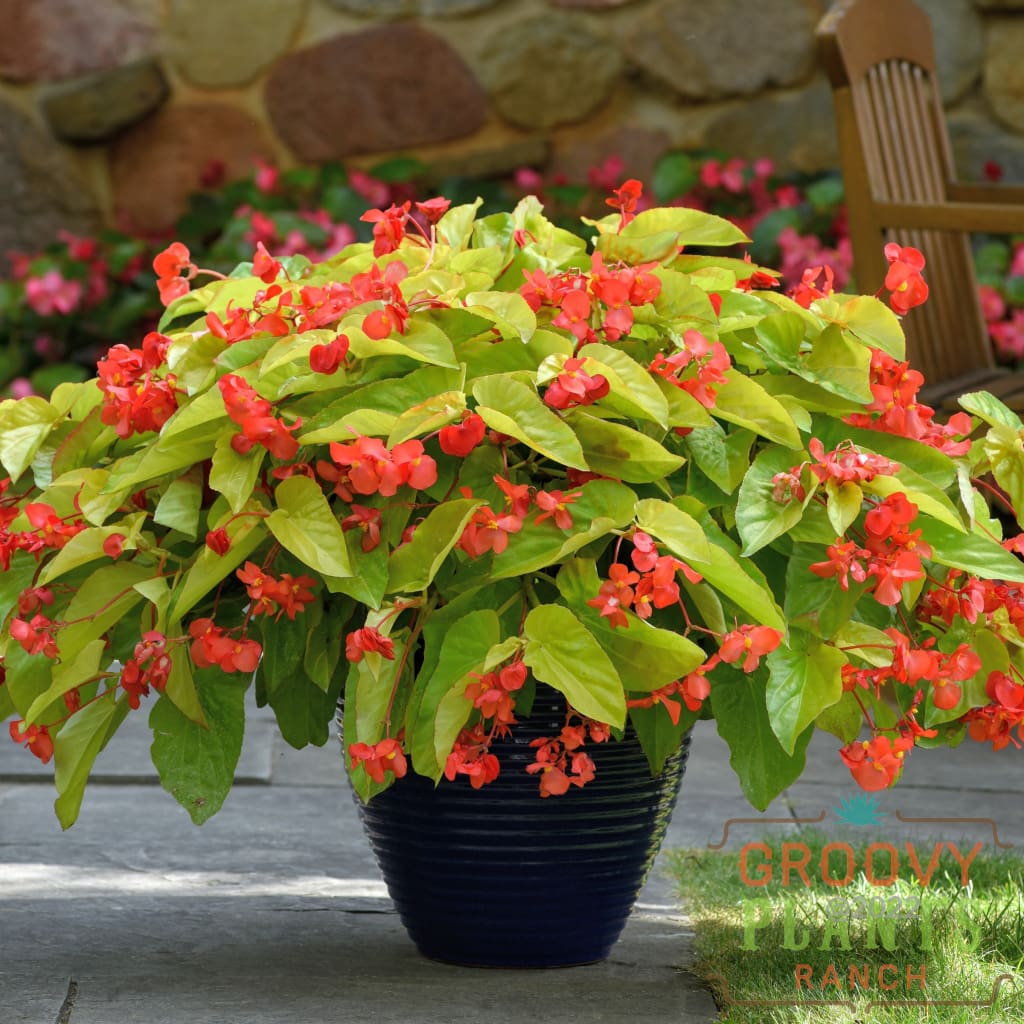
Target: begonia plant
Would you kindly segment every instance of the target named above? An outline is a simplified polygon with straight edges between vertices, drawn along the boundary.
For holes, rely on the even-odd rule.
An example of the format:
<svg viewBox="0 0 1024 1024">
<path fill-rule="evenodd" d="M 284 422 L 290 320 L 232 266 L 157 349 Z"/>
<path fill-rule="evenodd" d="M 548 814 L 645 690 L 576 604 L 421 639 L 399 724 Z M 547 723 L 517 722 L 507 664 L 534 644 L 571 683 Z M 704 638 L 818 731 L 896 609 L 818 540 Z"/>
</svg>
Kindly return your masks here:
<svg viewBox="0 0 1024 1024">
<path fill-rule="evenodd" d="M 611 213 L 573 233 L 551 224 L 535 198 L 494 216 L 436 199 L 366 213 L 374 237 L 321 262 L 258 250 L 228 278 L 198 269 L 183 244 L 170 245 L 154 262 L 167 308 L 158 330 L 108 350 L 94 379 L 0 405 L 1 712 L 12 739 L 55 767 L 57 817 L 66 826 L 76 820 L 90 768 L 126 718 L 148 707 L 153 759 L 164 785 L 200 823 L 217 810 L 230 788 L 244 730 L 246 689 L 274 710 L 284 738 L 297 747 L 326 742 L 339 697 L 344 696 L 344 746 L 354 788 L 366 800 L 409 772 L 482 791 L 503 769 L 490 744 L 515 729 L 541 683 L 565 695 L 565 728 L 535 743 L 538 798 L 558 798 L 593 778 L 592 744 L 617 741 L 631 724 L 657 773 L 698 716 L 714 717 L 747 797 L 760 809 L 801 774 L 811 733 L 825 729 L 857 783 L 872 791 L 895 783 L 913 746 L 976 739 L 1005 747 L 1024 721 L 1024 568 L 994 511 L 1024 505 L 1020 420 L 990 395 L 971 395 L 945 424 L 915 398 L 923 380 L 906 362 L 899 316 L 927 297 L 920 252 L 890 245 L 889 295 L 836 295 L 829 267 L 810 268 L 790 296 L 780 293 L 775 272 L 741 259 L 689 254 L 745 242 L 735 225 L 701 210 L 638 207 L 642 186 L 631 180 L 613 192 Z M 974 442 L 972 412 L 989 426 Z"/>
</svg>

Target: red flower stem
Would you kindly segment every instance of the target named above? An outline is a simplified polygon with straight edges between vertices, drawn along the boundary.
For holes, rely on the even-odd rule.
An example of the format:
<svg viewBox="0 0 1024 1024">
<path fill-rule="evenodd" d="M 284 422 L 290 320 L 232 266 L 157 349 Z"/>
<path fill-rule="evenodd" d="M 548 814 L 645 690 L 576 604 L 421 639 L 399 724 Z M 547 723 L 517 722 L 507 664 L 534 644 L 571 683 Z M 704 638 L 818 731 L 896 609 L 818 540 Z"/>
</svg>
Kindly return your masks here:
<svg viewBox="0 0 1024 1024">
<path fill-rule="evenodd" d="M 877 731 L 875 724 L 870 714 L 856 690 L 852 690 L 853 695 L 859 706 L 868 724 L 872 731 Z"/>
<path fill-rule="evenodd" d="M 1002 489 L 995 486 L 980 478 L 972 477 L 970 482 L 974 485 L 989 492 L 994 497 L 1016 518 L 1017 513 L 1011 502 L 1006 494 Z"/>
<path fill-rule="evenodd" d="M 106 697 L 111 693 L 116 691 L 116 686 L 113 690 L 107 689 L 84 702 L 76 709 L 53 721 L 43 726 L 48 729 L 52 729 L 64 723 L 75 714 L 96 701 Z M 117 673 L 104 672 L 96 675 L 78 684 L 74 689 L 105 679 L 120 678 Z"/>
<path fill-rule="evenodd" d="M 391 737 L 391 716 L 397 694 L 408 659 L 410 653 L 415 647 L 422 629 L 423 622 L 426 616 L 433 607 L 435 598 L 431 597 L 426 604 L 418 609 L 412 625 L 409 637 L 398 664 L 384 719 L 385 737 Z M 409 605 L 403 604 L 393 609 L 389 616 L 406 609 Z"/>
</svg>

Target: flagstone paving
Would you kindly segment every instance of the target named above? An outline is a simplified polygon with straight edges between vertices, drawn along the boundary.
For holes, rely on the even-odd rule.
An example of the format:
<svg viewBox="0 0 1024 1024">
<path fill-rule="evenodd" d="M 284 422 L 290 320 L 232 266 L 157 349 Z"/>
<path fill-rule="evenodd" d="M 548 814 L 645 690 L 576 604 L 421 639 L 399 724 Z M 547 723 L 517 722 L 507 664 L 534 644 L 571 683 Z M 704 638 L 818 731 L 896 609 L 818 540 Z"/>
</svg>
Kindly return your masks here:
<svg viewBox="0 0 1024 1024">
<path fill-rule="evenodd" d="M 704 1024 L 716 1019 L 714 1001 L 688 969 L 693 959 L 693 934 L 659 861 L 611 958 L 603 964 L 566 970 L 492 971 L 445 966 L 420 957 L 404 934 L 365 841 L 333 741 L 324 750 L 291 751 L 262 712 L 249 728 L 236 787 L 220 813 L 199 829 L 160 787 L 148 759 L 146 729 L 102 755 L 78 823 L 63 834 L 53 816 L 47 774 L 10 744 L 0 746 L 0 990 L 5 1024 L 54 1024 L 73 978 L 78 990 L 64 1007 L 62 1024 L 301 1024 L 320 1021 L 518 1023 L 559 1015 L 562 1020 Z M 751 811 L 728 765 L 728 752 L 710 724 L 701 722 L 665 849 L 721 842 L 729 818 L 761 818 L 757 824 L 730 824 L 725 849 L 737 849 L 747 839 L 794 828 L 793 818 L 826 814 L 822 829 L 834 827 L 834 806 L 855 791 L 827 736 L 812 745 L 807 773 L 762 816 Z M 914 751 L 903 784 L 882 799 L 885 837 L 930 833 L 953 839 L 954 826 L 899 823 L 895 816 L 997 818 L 1000 840 L 1024 846 L 1024 756 L 1011 748 L 998 755 L 973 744 L 955 752 Z M 962 826 L 992 849 L 990 826 Z"/>
</svg>

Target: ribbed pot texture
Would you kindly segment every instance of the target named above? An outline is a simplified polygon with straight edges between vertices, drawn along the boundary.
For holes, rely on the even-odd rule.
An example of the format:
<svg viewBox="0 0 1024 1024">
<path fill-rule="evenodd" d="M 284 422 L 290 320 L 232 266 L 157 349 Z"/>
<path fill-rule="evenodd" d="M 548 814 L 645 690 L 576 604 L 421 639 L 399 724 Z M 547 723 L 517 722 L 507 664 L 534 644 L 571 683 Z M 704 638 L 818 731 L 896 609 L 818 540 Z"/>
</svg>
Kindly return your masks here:
<svg viewBox="0 0 1024 1024">
<path fill-rule="evenodd" d="M 605 959 L 622 931 L 667 829 L 689 751 L 689 735 L 659 777 L 653 779 L 645 756 L 631 728 L 622 742 L 588 743 L 586 749 L 596 765 L 596 777 L 583 788 L 572 787 L 565 795 L 540 798 L 537 777 L 524 771 L 535 757 L 529 741 L 541 736 L 556 737 L 564 723 L 565 705 L 560 693 L 540 685 L 532 714 L 512 729 L 512 738 L 491 746 L 501 763 L 499 779 L 475 791 L 464 776 L 437 786 L 412 772 L 360 808 L 364 826 L 401 920 L 421 953 L 430 958 L 463 965 L 532 968 L 578 965 Z"/>
</svg>

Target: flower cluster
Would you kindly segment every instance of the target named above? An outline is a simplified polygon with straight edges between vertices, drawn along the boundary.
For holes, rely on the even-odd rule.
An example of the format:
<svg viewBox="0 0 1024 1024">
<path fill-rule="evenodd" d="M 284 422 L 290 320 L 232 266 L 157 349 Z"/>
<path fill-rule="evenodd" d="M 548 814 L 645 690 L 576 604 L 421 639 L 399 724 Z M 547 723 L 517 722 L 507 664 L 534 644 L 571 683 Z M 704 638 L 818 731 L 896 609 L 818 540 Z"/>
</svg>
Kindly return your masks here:
<svg viewBox="0 0 1024 1024">
<path fill-rule="evenodd" d="M 170 338 L 152 331 L 144 339 L 141 348 L 133 349 L 121 344 L 114 345 L 97 364 L 97 384 L 103 394 L 101 421 L 115 427 L 120 437 L 127 438 L 133 434 L 159 430 L 178 408 L 178 397 L 181 392 L 173 373 L 159 371 L 165 360 Z"/>
<path fill-rule="evenodd" d="M 38 561 L 47 550 L 60 550 L 75 536 L 87 527 L 79 514 L 61 518 L 52 506 L 44 502 L 29 502 L 20 511 L 14 498 L 7 500 L 0 497 L 0 568 L 6 571 L 10 568 L 12 556 L 19 550 L 33 554 Z M 19 599 L 19 610 L 23 615 L 36 610 L 40 604 L 51 604 L 43 595 L 48 591 L 35 591 L 37 596 L 30 605 Z M 22 511 L 32 530 L 11 530 Z M 0 481 L 0 496 L 10 487 L 10 478 L 5 478 Z"/>
<path fill-rule="evenodd" d="M 690 394 L 707 409 L 713 408 L 717 392 L 715 386 L 726 382 L 725 374 L 732 364 L 725 347 L 719 342 L 711 342 L 697 329 L 689 329 L 683 335 L 681 347 L 667 356 L 661 353 L 656 355 L 649 368 L 651 372 Z"/>
<path fill-rule="evenodd" d="M 931 549 L 921 538 L 921 530 L 908 530 L 918 515 L 918 507 L 907 499 L 905 494 L 898 492 L 878 503 L 865 515 L 863 547 L 852 540 L 837 539 L 827 550 L 828 560 L 811 564 L 810 571 L 823 578 L 836 577 L 844 590 L 849 589 L 850 581 L 867 584 L 867 589 L 881 605 L 894 606 L 900 602 L 903 587 L 925 577 L 922 560 L 931 557 Z"/>
<path fill-rule="evenodd" d="M 416 490 L 424 490 L 433 486 L 437 480 L 437 462 L 426 453 L 422 442 L 414 438 L 388 449 L 379 438 L 360 435 L 351 443 L 331 442 L 330 447 L 331 462 L 319 461 L 316 470 L 321 478 L 334 484 L 334 493 L 351 503 L 354 494 L 393 497 L 401 486 L 409 486 Z"/>
<path fill-rule="evenodd" d="M 280 578 L 276 578 L 249 560 L 235 575 L 245 586 L 247 594 L 251 601 L 252 615 L 286 615 L 292 621 L 314 598 L 313 590 L 308 589 L 316 585 L 316 580 L 305 574 L 296 577 L 288 573 L 281 574 Z"/>
<path fill-rule="evenodd" d="M 852 426 L 880 431 L 914 439 L 933 447 L 951 456 L 963 455 L 970 449 L 970 441 L 964 436 L 971 432 L 970 416 L 962 412 L 953 414 L 945 423 L 936 422 L 934 409 L 918 401 L 917 395 L 924 382 L 923 376 L 905 361 L 900 361 L 880 349 L 873 349 L 872 353 L 870 385 L 874 401 L 866 406 L 866 412 L 848 415 L 844 420 Z"/>
<path fill-rule="evenodd" d="M 231 439 L 231 447 L 240 454 L 246 454 L 258 443 L 277 458 L 286 461 L 295 457 L 300 444 L 292 434 L 301 427 L 301 418 L 289 426 L 280 418 L 272 416 L 272 405 L 241 377 L 235 374 L 227 374 L 217 381 L 228 417 L 242 430 Z"/>
<path fill-rule="evenodd" d="M 607 267 L 599 252 L 591 255 L 591 268 L 589 273 L 573 270 L 550 276 L 541 269 L 524 271 L 525 282 L 519 291 L 534 312 L 546 309 L 558 309 L 551 321 L 552 326 L 565 329 L 575 338 L 578 346 L 599 341 L 599 333 L 606 341 L 617 341 L 630 332 L 635 320 L 634 309 L 655 301 L 661 290 L 661 281 L 651 272 L 657 264 L 652 263 L 631 267 L 623 265 Z"/>
<path fill-rule="evenodd" d="M 834 732 L 853 776 L 871 788 L 892 783 L 913 744 L 971 735 L 1000 747 L 1017 742 L 1024 713 L 1024 569 L 981 502 L 982 490 L 1013 503 L 1024 475 L 1017 420 L 990 395 L 964 402 L 990 433 L 970 446 L 968 416 L 942 426 L 917 399 L 923 381 L 903 360 L 897 321 L 879 298 L 842 296 L 824 262 L 801 279 L 795 299 L 772 289 L 777 277 L 756 262 L 704 255 L 708 247 L 743 245 L 743 232 L 715 215 L 648 204 L 636 181 L 614 186 L 611 209 L 578 239 L 546 218 L 536 200 L 477 221 L 477 209 L 385 191 L 380 210 L 361 221 L 364 241 L 317 265 L 249 237 L 242 267 L 181 299 L 198 270 L 185 243 L 167 248 L 155 266 L 171 309 L 137 349 L 117 345 L 100 361 L 98 382 L 63 385 L 53 397 L 0 405 L 0 461 L 14 482 L 0 482 L 0 562 L 10 583 L 2 616 L 0 698 L 19 740 L 72 766 L 72 792 L 57 811 L 72 820 L 93 753 L 126 710 L 154 700 L 163 733 L 153 752 L 162 776 L 200 818 L 224 800 L 226 780 L 180 777 L 197 734 L 228 761 L 238 750 L 237 716 L 217 713 L 250 680 L 292 744 L 323 743 L 343 691 L 345 749 L 355 789 L 364 800 L 410 771 L 480 789 L 500 774 L 498 738 L 515 742 L 536 684 L 562 693 L 568 718 L 534 743 L 531 770 L 543 796 L 571 793 L 593 779 L 609 736 L 636 738 L 656 771 L 698 716 L 729 715 L 723 735 L 734 747 L 754 732 L 766 742 L 733 758 L 745 789 L 759 804 L 798 777 L 811 723 Z M 920 260 L 901 248 L 891 255 L 891 304 L 911 309 L 924 295 Z M 726 163 L 707 167 L 707 190 L 750 185 L 750 168 Z M 259 188 L 276 195 L 285 177 L 261 169 Z M 242 235 L 256 234 L 253 209 L 238 218 Z"/>
<path fill-rule="evenodd" d="M 541 797 L 565 794 L 572 786 L 581 788 L 596 777 L 593 759 L 583 749 L 587 740 L 596 743 L 606 742 L 611 736 L 607 726 L 581 716 L 570 708 L 567 712 L 565 724 L 557 737 L 539 737 L 531 741 L 530 746 L 536 749 L 534 762 L 525 767 L 529 774 L 539 774 L 539 790 Z"/>
<path fill-rule="evenodd" d="M 632 546 L 630 556 L 634 569 L 621 562 L 614 562 L 609 566 L 607 579 L 603 582 L 597 596 L 588 600 L 587 604 L 598 611 L 612 627 L 628 627 L 629 620 L 625 613 L 629 609 L 642 619 L 649 619 L 655 610 L 669 607 L 680 602 L 680 593 L 676 575 L 680 571 L 690 583 L 699 583 L 703 577 L 684 562 L 670 555 L 661 555 L 652 538 L 645 532 L 638 529 L 631 534 Z"/>
<path fill-rule="evenodd" d="M 212 619 L 203 617 L 193 620 L 189 626 L 189 634 L 192 639 L 190 655 L 195 665 L 200 668 L 218 667 L 222 671 L 228 673 L 238 672 L 251 673 L 257 669 L 262 652 L 261 645 L 253 639 L 243 636 L 233 637 L 228 630 L 216 625 Z"/>
</svg>

